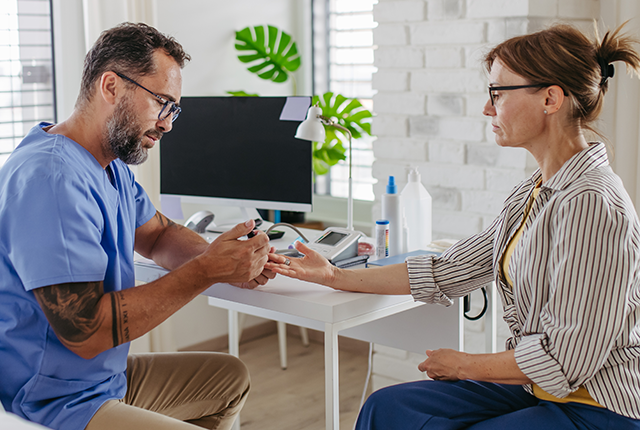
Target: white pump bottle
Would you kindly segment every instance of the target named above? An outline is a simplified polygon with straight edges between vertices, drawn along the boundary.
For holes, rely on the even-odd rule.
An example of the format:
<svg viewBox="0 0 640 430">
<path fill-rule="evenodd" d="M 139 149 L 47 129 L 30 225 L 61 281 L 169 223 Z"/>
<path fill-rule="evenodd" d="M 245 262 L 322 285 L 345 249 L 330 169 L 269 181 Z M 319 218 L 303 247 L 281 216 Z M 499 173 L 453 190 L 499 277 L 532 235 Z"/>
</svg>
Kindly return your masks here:
<svg viewBox="0 0 640 430">
<path fill-rule="evenodd" d="M 432 198 L 421 182 L 421 177 L 418 170 L 415 166 L 408 174 L 408 182 L 401 194 L 401 200 L 403 209 L 407 224 L 407 238 L 406 251 L 411 252 L 417 250 L 425 250 L 432 240 Z"/>
</svg>

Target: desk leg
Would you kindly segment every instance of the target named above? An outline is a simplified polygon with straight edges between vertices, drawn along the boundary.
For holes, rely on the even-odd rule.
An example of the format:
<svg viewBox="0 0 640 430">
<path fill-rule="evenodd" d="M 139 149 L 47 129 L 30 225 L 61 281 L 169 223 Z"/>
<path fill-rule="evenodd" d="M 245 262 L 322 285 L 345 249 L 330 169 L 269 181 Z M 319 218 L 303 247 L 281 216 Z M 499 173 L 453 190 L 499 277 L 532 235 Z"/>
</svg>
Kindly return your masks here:
<svg viewBox="0 0 640 430">
<path fill-rule="evenodd" d="M 228 310 L 228 332 L 229 354 L 239 358 L 239 332 L 238 311 Z M 231 430 L 240 430 L 240 414 L 238 414 Z"/>
<path fill-rule="evenodd" d="M 325 355 L 325 418 L 326 430 L 339 430 L 340 421 L 339 418 L 339 363 L 338 336 L 332 324 L 325 323 L 324 347 Z"/>
<path fill-rule="evenodd" d="M 496 290 L 495 281 L 486 286 L 488 295 L 488 304 L 487 313 L 485 316 L 485 326 L 486 352 L 491 353 L 498 352 L 497 341 L 498 310 L 500 309 L 498 303 L 498 293 Z"/>
</svg>

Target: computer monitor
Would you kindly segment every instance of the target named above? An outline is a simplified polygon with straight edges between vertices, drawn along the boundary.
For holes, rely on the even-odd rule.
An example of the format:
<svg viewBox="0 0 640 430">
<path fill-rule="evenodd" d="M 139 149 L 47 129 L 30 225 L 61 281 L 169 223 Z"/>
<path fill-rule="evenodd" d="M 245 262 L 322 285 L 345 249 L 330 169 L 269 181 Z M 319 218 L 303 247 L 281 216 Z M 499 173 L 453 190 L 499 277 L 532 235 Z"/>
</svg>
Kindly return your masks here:
<svg viewBox="0 0 640 430">
<path fill-rule="evenodd" d="M 172 131 L 164 135 L 160 143 L 160 185 L 161 197 L 180 197 L 182 202 L 221 206 L 234 206 L 244 208 L 267 209 L 309 212 L 312 208 L 312 143 L 294 138 L 297 127 L 304 118 L 311 103 L 311 97 L 182 97 L 180 103 L 183 111 L 174 123 Z"/>
</svg>

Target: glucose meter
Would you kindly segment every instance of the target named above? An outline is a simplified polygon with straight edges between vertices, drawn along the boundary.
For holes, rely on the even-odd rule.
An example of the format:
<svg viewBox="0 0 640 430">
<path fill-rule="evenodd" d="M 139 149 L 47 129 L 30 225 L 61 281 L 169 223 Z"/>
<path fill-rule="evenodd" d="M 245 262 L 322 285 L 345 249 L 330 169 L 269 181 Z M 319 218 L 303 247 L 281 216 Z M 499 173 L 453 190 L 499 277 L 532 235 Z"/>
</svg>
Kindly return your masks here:
<svg viewBox="0 0 640 430">
<path fill-rule="evenodd" d="M 312 242 L 308 243 L 307 246 L 320 254 L 332 263 L 338 261 L 357 256 L 358 250 L 358 240 L 362 233 L 347 229 L 334 227 L 329 227 L 316 239 Z"/>
</svg>

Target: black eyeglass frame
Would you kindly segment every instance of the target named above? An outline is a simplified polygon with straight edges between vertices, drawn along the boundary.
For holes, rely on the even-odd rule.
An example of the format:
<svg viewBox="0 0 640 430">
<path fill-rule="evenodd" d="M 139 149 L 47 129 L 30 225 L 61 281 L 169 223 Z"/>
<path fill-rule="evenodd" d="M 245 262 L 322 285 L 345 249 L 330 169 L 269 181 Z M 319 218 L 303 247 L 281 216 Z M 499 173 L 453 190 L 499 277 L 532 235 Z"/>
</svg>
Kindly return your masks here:
<svg viewBox="0 0 640 430">
<path fill-rule="evenodd" d="M 526 85 L 506 86 L 493 86 L 489 85 L 488 88 L 489 95 L 491 102 L 491 106 L 495 106 L 494 102 L 494 98 L 493 91 L 504 91 L 520 89 L 527 88 L 536 88 L 536 87 L 540 88 L 549 87 L 557 84 L 544 83 L 542 84 L 530 84 Z"/>
<path fill-rule="evenodd" d="M 163 105 L 158 117 L 159 121 L 163 121 L 171 115 L 173 114 L 171 122 L 173 123 L 178 117 L 181 112 L 181 108 L 174 101 L 168 100 L 161 96 L 146 88 L 132 79 L 118 72 L 114 72 L 120 77 L 132 83 L 146 91 L 151 94 L 159 100 Z M 168 111 L 163 115 L 168 106 L 169 107 Z"/>
</svg>

